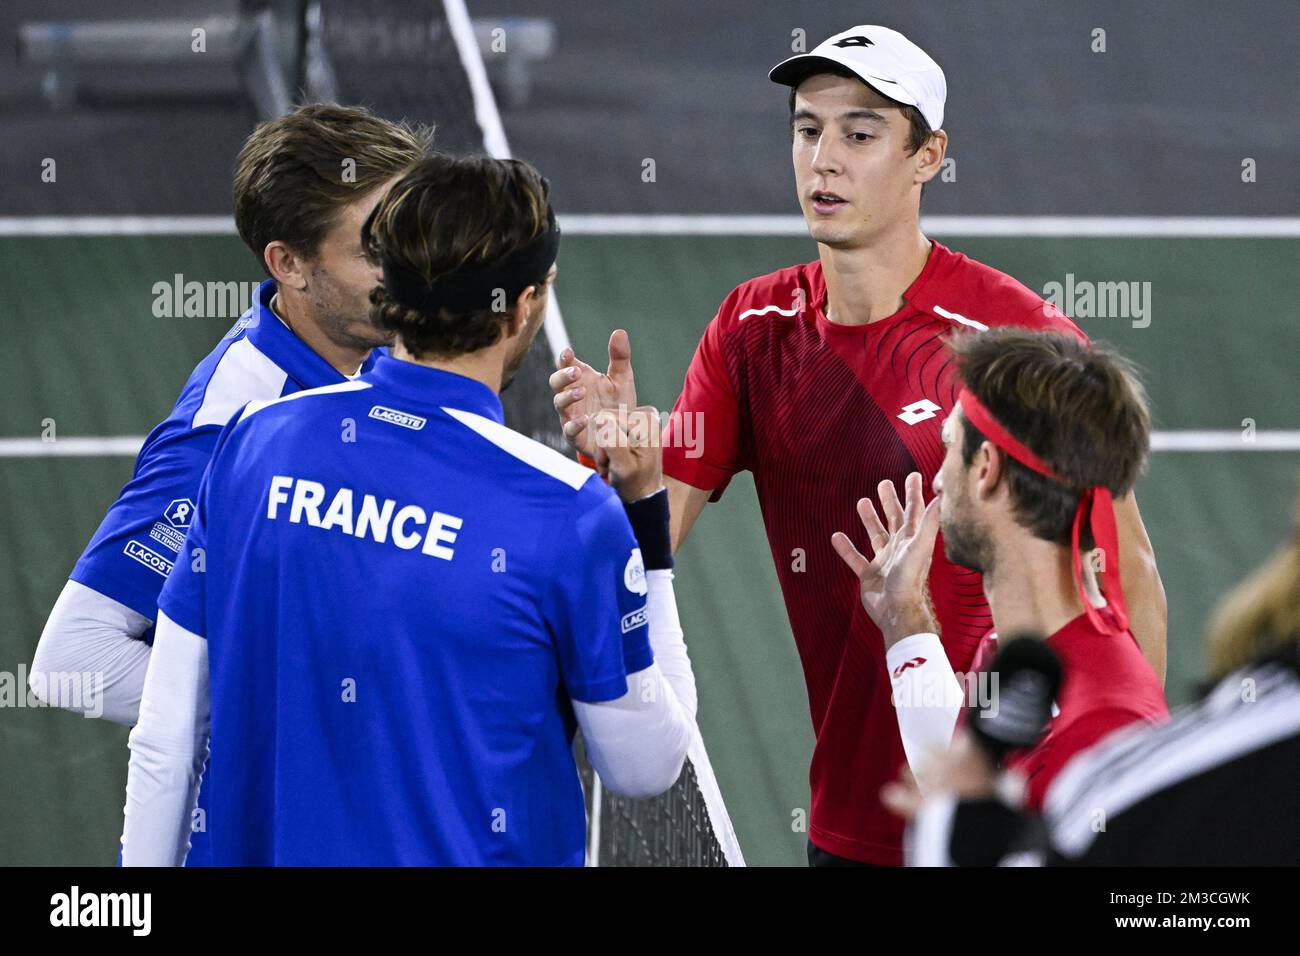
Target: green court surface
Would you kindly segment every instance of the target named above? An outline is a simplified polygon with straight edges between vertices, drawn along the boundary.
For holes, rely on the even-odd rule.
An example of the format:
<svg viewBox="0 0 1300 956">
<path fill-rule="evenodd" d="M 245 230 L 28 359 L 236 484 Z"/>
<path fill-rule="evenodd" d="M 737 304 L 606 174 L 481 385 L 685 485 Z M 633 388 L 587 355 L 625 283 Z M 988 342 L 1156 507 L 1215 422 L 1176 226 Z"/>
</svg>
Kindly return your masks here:
<svg viewBox="0 0 1300 956">
<path fill-rule="evenodd" d="M 188 281 L 256 281 L 248 254 L 234 236 L 0 238 L 0 295 L 6 304 L 6 341 L 0 365 L 0 438 L 39 438 L 52 420 L 57 437 L 143 435 L 166 415 L 187 375 L 232 323 L 229 319 L 156 318 L 153 287 L 181 273 Z M 1117 345 L 1143 368 L 1160 430 L 1240 431 L 1248 418 L 1260 432 L 1300 428 L 1295 382 L 1300 343 L 1299 240 L 938 238 L 947 244 L 1004 270 L 1041 292 L 1047 282 L 1149 281 L 1152 313 L 1145 329 L 1124 318 L 1079 319 L 1088 335 Z M 802 864 L 805 835 L 796 828 L 808 806 L 807 772 L 812 740 L 802 679 L 751 484 L 745 477 L 708 509 L 679 556 L 678 597 L 699 685 L 701 729 L 749 864 Z M 570 337 L 579 355 L 598 363 L 609 331 L 621 326 L 631 333 L 641 400 L 670 409 L 700 333 L 729 289 L 749 277 L 816 256 L 812 242 L 795 238 L 567 236 L 562 250 L 558 291 Z M 1170 607 L 1168 688 L 1172 702 L 1186 701 L 1203 669 L 1202 639 L 1208 612 L 1232 584 L 1276 547 L 1287 533 L 1300 470 L 1300 452 L 1258 452 L 1244 439 L 1229 451 L 1156 453 L 1137 493 L 1158 557 Z M 121 821 L 127 756 L 126 729 L 56 711 L 9 706 L 0 710 L 0 864 L 112 864 Z M 77 556 L 132 469 L 127 457 L 5 457 L 0 459 L 0 601 L 7 620 L 0 642 L 0 672 L 12 679 L 29 665 L 44 619 Z"/>
</svg>

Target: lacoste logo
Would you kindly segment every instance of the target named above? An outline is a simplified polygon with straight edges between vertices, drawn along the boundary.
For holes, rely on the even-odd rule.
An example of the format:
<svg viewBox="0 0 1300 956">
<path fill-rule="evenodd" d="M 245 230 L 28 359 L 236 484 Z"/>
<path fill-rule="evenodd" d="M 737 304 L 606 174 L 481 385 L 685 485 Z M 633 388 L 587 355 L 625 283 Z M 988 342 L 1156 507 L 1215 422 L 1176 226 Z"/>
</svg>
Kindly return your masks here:
<svg viewBox="0 0 1300 956">
<path fill-rule="evenodd" d="M 648 606 L 644 606 L 636 610 L 623 615 L 621 619 L 621 632 L 625 634 L 632 630 L 645 624 L 648 622 Z"/>
<path fill-rule="evenodd" d="M 173 563 L 149 548 L 134 540 L 129 540 L 126 545 L 123 553 L 148 568 L 166 578 L 173 569 Z"/>
<path fill-rule="evenodd" d="M 427 422 L 426 418 L 418 416 L 383 406 L 377 405 L 370 408 L 369 417 L 413 430 L 420 430 L 424 428 Z"/>
</svg>

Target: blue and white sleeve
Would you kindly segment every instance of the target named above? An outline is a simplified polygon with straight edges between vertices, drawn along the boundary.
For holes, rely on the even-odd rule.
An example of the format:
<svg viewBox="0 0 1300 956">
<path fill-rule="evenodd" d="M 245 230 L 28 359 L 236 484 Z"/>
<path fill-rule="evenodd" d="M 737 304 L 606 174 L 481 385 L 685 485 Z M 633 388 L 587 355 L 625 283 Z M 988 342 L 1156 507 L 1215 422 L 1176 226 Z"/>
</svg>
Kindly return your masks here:
<svg viewBox="0 0 1300 956">
<path fill-rule="evenodd" d="M 568 523 L 560 530 L 565 536 L 562 552 L 573 560 L 557 563 L 557 572 L 552 578 L 546 602 L 546 618 L 557 647 L 560 671 L 568 695 L 576 701 L 597 702 L 616 699 L 627 693 L 627 676 L 649 667 L 654 660 L 649 640 L 646 574 L 639 549 L 622 506 L 615 494 L 594 475 L 576 494 Z"/>
<path fill-rule="evenodd" d="M 175 565 L 158 598 L 158 608 L 183 629 L 201 637 L 207 637 L 206 614 L 208 559 L 208 529 L 217 492 L 213 488 L 213 475 L 218 471 L 222 461 L 222 451 L 229 445 L 232 434 L 239 424 L 241 416 L 236 415 L 221 431 L 197 491 L 192 521 Z"/>
<path fill-rule="evenodd" d="M 185 535 L 191 526 L 200 482 L 221 432 L 217 427 L 204 427 L 177 434 L 154 433 L 140 454 L 134 474 L 110 507 L 71 573 L 69 578 L 153 620 L 156 616 L 159 593 L 179 555 Z"/>
</svg>

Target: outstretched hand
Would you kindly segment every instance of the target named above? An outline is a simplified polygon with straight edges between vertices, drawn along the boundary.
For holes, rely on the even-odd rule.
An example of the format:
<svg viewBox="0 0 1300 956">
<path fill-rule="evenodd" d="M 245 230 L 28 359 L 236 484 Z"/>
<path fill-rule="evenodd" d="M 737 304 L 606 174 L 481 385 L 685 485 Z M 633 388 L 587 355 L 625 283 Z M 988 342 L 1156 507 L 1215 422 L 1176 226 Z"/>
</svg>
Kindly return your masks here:
<svg viewBox="0 0 1300 956">
<path fill-rule="evenodd" d="M 587 431 L 591 433 L 595 452 L 594 459 L 601 475 L 606 478 L 624 502 L 631 502 L 655 493 L 663 486 L 662 471 L 661 424 L 658 410 L 651 406 L 641 406 L 630 410 L 615 412 L 604 408 L 595 414 Z"/>
<path fill-rule="evenodd" d="M 608 346 L 609 369 L 604 374 L 577 358 L 570 346 L 562 352 L 557 363 L 557 371 L 550 376 L 549 383 L 554 395 L 553 401 L 567 439 L 575 449 L 592 458 L 596 457 L 596 444 L 588 427 L 592 419 L 601 411 L 619 412 L 620 406 L 626 413 L 637 408 L 636 394 L 629 337 L 626 331 L 619 329 L 612 333 Z"/>
<path fill-rule="evenodd" d="M 924 505 L 923 482 L 920 473 L 914 472 L 907 476 L 905 487 L 906 505 L 900 503 L 892 481 L 882 481 L 877 489 L 885 519 L 883 523 L 869 497 L 858 500 L 857 510 L 867 533 L 873 555 L 870 561 L 860 553 L 846 534 L 837 531 L 831 538 L 835 550 L 859 579 L 861 599 L 865 610 L 884 635 L 886 649 L 910 634 L 937 631 L 929 604 L 926 586 L 939 526 L 938 498 Z"/>
</svg>

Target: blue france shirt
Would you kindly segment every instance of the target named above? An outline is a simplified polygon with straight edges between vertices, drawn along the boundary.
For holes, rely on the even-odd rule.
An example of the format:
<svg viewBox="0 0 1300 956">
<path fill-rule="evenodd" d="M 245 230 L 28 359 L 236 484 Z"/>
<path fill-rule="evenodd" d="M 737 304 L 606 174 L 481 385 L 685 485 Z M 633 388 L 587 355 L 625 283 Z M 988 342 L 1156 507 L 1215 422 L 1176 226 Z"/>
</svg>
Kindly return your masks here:
<svg viewBox="0 0 1300 956">
<path fill-rule="evenodd" d="M 212 748 L 205 777 L 212 861 L 219 865 L 582 865 L 585 834 L 584 804 L 572 749 L 575 722 L 570 699 L 598 702 L 624 695 L 628 676 L 652 663 L 646 615 L 646 579 L 636 541 L 618 498 L 592 471 L 505 426 L 498 396 L 477 380 L 387 358 L 360 379 L 251 406 L 223 431 L 198 497 L 183 560 L 168 580 L 159 605 L 170 618 L 208 641 Z"/>
<path fill-rule="evenodd" d="M 110 508 L 71 573 L 70 578 L 129 607 L 147 618 L 156 619 L 159 593 L 180 552 L 192 521 L 200 482 L 221 430 L 230 418 L 250 401 L 271 399 L 347 379 L 286 327 L 269 307 L 277 287 L 271 279 L 260 284 L 252 304 L 212 352 L 193 370 L 169 416 L 151 431 L 138 454 L 133 475 Z M 207 860 L 206 826 L 195 826 L 188 865 L 203 865 Z M 370 356 L 361 371 L 372 368 L 378 355 Z M 152 628 L 144 637 L 152 640 Z M 199 804 L 206 813 L 205 798 Z"/>
</svg>

